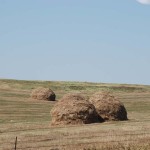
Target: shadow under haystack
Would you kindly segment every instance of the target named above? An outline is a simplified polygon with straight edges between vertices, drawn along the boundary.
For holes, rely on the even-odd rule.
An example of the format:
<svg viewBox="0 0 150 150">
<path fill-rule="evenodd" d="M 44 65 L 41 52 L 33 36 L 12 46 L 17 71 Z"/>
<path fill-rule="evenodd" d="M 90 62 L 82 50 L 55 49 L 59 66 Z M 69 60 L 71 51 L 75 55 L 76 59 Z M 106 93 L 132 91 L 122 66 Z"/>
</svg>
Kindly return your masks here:
<svg viewBox="0 0 150 150">
<path fill-rule="evenodd" d="M 103 119 L 107 121 L 108 120 L 113 120 L 117 121 L 121 120 L 119 121 L 127 120 L 127 113 L 126 109 L 123 104 L 124 103 L 122 103 L 114 96 L 108 92 L 104 92 L 105 91 L 101 92 L 98 92 L 93 95 L 89 100 L 95 107 L 97 112 Z"/>
<path fill-rule="evenodd" d="M 55 104 L 51 111 L 51 116 L 52 118 L 51 125 L 65 125 L 72 124 L 70 125 L 81 124 L 86 124 L 99 122 L 103 122 L 103 120 L 97 113 L 94 106 L 82 96 L 79 94 L 67 94 Z"/>
<path fill-rule="evenodd" d="M 31 94 L 31 97 L 34 99 L 40 100 L 55 101 L 56 96 L 54 92 L 49 88 L 36 88 L 38 89 L 34 89 Z"/>
</svg>

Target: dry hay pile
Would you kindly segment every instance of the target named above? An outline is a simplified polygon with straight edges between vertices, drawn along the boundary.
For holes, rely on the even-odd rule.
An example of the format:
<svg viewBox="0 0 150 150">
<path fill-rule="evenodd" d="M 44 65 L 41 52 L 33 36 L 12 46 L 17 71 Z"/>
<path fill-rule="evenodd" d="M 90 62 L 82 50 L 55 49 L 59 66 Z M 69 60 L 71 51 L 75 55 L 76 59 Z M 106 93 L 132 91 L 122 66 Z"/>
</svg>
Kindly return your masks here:
<svg viewBox="0 0 150 150">
<path fill-rule="evenodd" d="M 122 120 L 120 121 L 124 120 L 127 120 L 127 112 L 123 104 L 116 98 L 108 92 L 98 92 L 94 94 L 89 100 L 95 107 L 98 114 L 105 120 Z"/>
<path fill-rule="evenodd" d="M 98 122 L 102 122 L 103 120 L 97 113 L 94 106 L 82 96 L 79 94 L 67 94 L 55 104 L 51 111 L 51 115 L 52 119 L 51 125 L 65 125 L 70 124 L 74 125 L 77 124 L 86 124 Z"/>
<path fill-rule="evenodd" d="M 38 89 L 34 89 L 31 94 L 31 96 L 33 99 L 42 100 L 55 101 L 56 95 L 55 94 L 51 89 L 47 88 L 36 88 Z"/>
</svg>

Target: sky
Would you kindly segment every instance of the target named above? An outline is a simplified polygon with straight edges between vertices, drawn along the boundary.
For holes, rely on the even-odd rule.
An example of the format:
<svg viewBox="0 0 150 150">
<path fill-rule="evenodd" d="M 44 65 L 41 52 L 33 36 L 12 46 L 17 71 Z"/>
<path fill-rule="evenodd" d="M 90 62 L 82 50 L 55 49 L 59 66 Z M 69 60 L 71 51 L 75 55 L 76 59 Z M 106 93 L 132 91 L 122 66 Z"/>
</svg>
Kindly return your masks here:
<svg viewBox="0 0 150 150">
<path fill-rule="evenodd" d="M 143 84 L 150 85 L 150 4 L 150 0 L 90 0 L 18 0 L 0 0 L 0 78 L 26 80 L 38 80 L 61 81 L 78 81 L 87 82 L 110 83 Z"/>
</svg>

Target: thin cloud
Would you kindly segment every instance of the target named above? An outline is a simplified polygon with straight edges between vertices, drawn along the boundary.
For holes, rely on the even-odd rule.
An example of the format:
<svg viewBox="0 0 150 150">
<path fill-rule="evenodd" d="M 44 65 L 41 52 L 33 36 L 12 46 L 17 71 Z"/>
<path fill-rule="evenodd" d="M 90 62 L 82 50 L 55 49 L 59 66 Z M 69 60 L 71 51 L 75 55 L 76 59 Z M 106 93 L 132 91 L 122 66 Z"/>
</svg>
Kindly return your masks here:
<svg viewBox="0 0 150 150">
<path fill-rule="evenodd" d="M 147 5 L 150 5 L 150 0 L 137 0 L 139 3 Z"/>
</svg>

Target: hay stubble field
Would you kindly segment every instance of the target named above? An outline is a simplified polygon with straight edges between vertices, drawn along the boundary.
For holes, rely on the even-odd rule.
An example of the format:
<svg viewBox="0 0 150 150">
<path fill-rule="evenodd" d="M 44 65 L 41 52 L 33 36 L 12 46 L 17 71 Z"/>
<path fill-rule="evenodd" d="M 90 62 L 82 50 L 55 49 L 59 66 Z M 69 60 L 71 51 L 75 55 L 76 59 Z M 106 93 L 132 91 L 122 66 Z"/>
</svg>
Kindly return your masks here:
<svg viewBox="0 0 150 150">
<path fill-rule="evenodd" d="M 9 150 L 14 149 L 14 145 L 16 136 L 18 137 L 17 148 L 19 150 L 61 150 L 65 149 L 70 150 L 79 150 L 77 149 L 86 150 L 115 149 L 126 150 L 124 149 L 131 150 L 150 150 L 150 86 L 138 85 L 128 85 L 95 83 L 81 82 L 74 82 L 30 81 L 4 80 L 0 80 L 0 150 Z M 31 99 L 30 96 L 32 90 L 38 87 L 50 87 L 54 91 L 56 95 L 56 99 L 59 100 L 64 94 L 72 92 L 76 93 L 81 93 L 88 97 L 89 97 L 94 93 L 100 90 L 106 90 L 110 91 L 121 100 L 124 104 L 127 110 L 128 114 L 128 121 L 114 121 L 108 122 L 74 126 L 52 127 L 50 125 L 51 118 L 50 111 L 53 106 L 56 102 L 52 102 L 36 100 Z"/>
</svg>

